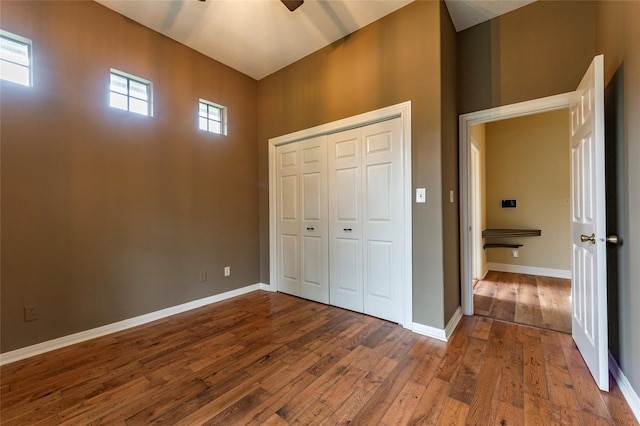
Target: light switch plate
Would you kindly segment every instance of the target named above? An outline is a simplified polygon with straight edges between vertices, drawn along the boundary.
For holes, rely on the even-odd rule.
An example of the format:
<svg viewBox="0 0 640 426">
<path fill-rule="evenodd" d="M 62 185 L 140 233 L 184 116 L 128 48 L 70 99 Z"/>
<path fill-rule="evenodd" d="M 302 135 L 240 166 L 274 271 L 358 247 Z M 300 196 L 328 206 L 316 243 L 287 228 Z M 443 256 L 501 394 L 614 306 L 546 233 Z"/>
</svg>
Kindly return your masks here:
<svg viewBox="0 0 640 426">
<path fill-rule="evenodd" d="M 426 201 L 426 188 L 417 188 L 416 191 L 416 203 L 425 203 Z"/>
</svg>

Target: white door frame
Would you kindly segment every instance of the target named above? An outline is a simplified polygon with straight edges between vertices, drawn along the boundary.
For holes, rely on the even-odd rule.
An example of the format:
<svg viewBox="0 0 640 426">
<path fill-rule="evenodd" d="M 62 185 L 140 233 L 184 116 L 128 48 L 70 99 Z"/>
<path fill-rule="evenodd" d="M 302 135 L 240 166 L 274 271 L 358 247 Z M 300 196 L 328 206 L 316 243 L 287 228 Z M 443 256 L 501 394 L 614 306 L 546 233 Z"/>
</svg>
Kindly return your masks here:
<svg viewBox="0 0 640 426">
<path fill-rule="evenodd" d="M 460 261 L 461 267 L 461 301 L 463 313 L 467 315 L 473 315 L 474 311 L 473 300 L 473 285 L 471 239 L 471 186 L 471 126 L 479 124 L 535 114 L 561 109 L 568 109 L 575 101 L 577 92 L 568 92 L 566 93 L 552 96 L 460 115 L 459 121 L 460 173 L 460 231 L 461 257 Z"/>
<path fill-rule="evenodd" d="M 471 137 L 470 152 L 470 169 L 471 173 L 470 178 L 470 206 L 471 232 L 470 241 L 471 247 L 472 279 L 478 279 L 480 280 L 484 278 L 484 266 L 482 262 L 482 251 L 481 208 L 481 192 L 480 188 L 481 178 L 480 174 L 481 170 L 480 164 L 481 158 L 480 150 L 474 140 Z M 475 154 L 475 163 L 473 154 Z"/>
<path fill-rule="evenodd" d="M 404 280 L 402 284 L 403 304 L 402 309 L 403 327 L 411 329 L 413 325 L 412 304 L 412 180 L 411 137 L 411 101 L 402 103 L 299 131 L 285 135 L 269 139 L 268 143 L 269 161 L 269 215 L 270 291 L 277 291 L 276 209 L 277 203 L 275 188 L 276 188 L 276 147 L 285 144 L 313 137 L 342 131 L 393 118 L 400 117 L 402 121 L 403 135 L 403 154 L 402 158 L 403 178 L 404 236 Z"/>
</svg>

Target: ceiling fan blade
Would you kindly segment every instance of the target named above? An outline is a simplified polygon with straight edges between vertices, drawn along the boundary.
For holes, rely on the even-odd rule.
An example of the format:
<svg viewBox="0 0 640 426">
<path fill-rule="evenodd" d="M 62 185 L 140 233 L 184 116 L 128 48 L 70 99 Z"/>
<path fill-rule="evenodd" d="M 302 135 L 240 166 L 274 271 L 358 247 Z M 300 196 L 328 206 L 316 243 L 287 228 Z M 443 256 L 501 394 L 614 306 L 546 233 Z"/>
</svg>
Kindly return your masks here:
<svg viewBox="0 0 640 426">
<path fill-rule="evenodd" d="M 295 10 L 304 3 L 304 0 L 281 0 L 282 3 L 292 12 Z"/>
</svg>

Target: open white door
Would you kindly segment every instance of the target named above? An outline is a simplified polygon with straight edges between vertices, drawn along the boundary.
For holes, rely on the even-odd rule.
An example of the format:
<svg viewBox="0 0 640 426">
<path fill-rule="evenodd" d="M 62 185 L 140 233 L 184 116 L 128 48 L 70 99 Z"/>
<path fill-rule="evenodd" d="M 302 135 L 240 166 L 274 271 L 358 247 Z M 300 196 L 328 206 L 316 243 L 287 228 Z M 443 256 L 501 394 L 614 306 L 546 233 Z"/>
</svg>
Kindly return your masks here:
<svg viewBox="0 0 640 426">
<path fill-rule="evenodd" d="M 604 120 L 604 94 L 603 55 L 596 56 L 576 91 L 576 102 L 571 108 L 571 140 L 572 254 L 573 258 L 572 263 L 572 335 L 599 388 L 608 392 L 609 387 L 608 370 L 607 295 L 606 268 L 606 238 Z"/>
</svg>

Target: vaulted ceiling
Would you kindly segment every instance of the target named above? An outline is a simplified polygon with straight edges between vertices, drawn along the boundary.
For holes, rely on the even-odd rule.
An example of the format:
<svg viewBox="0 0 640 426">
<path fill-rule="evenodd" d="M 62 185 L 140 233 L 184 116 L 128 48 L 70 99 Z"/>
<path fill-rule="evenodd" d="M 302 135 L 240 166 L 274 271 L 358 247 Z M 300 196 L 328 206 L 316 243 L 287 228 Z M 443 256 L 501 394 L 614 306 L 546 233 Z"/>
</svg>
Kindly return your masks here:
<svg viewBox="0 0 640 426">
<path fill-rule="evenodd" d="M 258 80 L 292 63 L 412 2 L 414 0 L 306 0 L 302 6 L 291 12 L 278 0 L 96 0 L 100 3 L 142 24 Z M 532 2 L 534 0 L 445 0 L 455 28 L 459 31 Z"/>
</svg>

